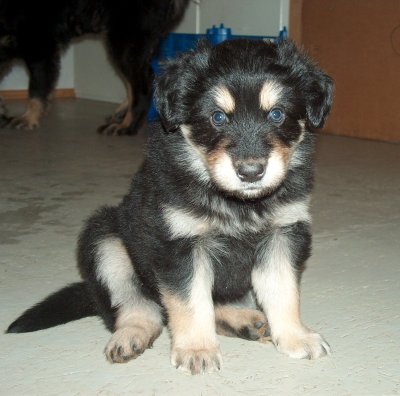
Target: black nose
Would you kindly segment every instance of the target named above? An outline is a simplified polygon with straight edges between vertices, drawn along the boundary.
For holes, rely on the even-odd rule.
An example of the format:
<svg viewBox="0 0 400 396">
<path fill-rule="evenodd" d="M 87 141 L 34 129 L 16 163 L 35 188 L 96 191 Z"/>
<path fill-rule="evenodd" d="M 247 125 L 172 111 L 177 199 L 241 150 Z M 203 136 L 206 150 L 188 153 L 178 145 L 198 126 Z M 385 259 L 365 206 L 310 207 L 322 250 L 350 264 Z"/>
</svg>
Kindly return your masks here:
<svg viewBox="0 0 400 396">
<path fill-rule="evenodd" d="M 265 171 L 265 167 L 264 165 L 260 163 L 256 163 L 252 162 L 253 163 L 242 163 L 238 165 L 236 171 L 238 176 L 242 181 L 249 182 L 255 182 L 260 180 L 263 176 Z"/>
</svg>

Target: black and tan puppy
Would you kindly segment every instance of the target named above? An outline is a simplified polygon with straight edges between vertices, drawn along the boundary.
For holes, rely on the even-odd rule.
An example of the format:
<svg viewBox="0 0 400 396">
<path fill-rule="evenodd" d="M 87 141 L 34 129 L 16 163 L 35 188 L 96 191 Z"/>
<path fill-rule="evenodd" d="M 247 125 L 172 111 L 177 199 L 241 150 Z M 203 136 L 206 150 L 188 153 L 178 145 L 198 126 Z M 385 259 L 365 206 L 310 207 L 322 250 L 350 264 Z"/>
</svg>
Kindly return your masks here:
<svg viewBox="0 0 400 396">
<path fill-rule="evenodd" d="M 157 81 L 156 97 L 165 130 L 155 125 L 142 168 L 134 177 L 129 193 L 117 207 L 103 207 L 89 219 L 79 241 L 78 260 L 83 282 L 72 285 L 56 293 L 26 312 L 9 327 L 8 332 L 25 332 L 41 329 L 89 315 L 100 315 L 113 334 L 104 352 L 111 362 L 124 362 L 143 353 L 160 334 L 164 323 L 168 325 L 172 339 L 172 364 L 193 374 L 218 370 L 222 361 L 216 332 L 252 339 L 264 339 L 267 317 L 271 337 L 278 350 L 294 358 L 317 358 L 329 353 L 330 348 L 321 336 L 303 325 L 299 312 L 299 284 L 305 262 L 309 256 L 311 242 L 309 204 L 313 181 L 313 163 L 314 129 L 322 126 L 331 106 L 333 82 L 289 42 L 278 44 L 241 40 L 225 42 L 213 48 L 205 44 L 167 65 L 165 72 Z"/>
<path fill-rule="evenodd" d="M 0 116 L 0 127 L 8 127 L 32 129 L 38 126 L 58 77 L 61 51 L 69 44 L 72 39 L 90 33 L 103 33 L 110 57 L 125 81 L 127 88 L 127 99 L 105 125 L 98 130 L 107 134 L 132 134 L 137 132 L 146 117 L 151 98 L 152 71 L 150 65 L 151 59 L 157 49 L 161 39 L 176 26 L 183 16 L 190 0 L 58 0 L 54 1 L 34 0 L 0 0 L 0 75 L 7 69 L 11 61 L 18 59 L 25 61 L 29 74 L 29 98 L 26 112 L 22 116 L 10 117 L 3 112 Z"/>
</svg>

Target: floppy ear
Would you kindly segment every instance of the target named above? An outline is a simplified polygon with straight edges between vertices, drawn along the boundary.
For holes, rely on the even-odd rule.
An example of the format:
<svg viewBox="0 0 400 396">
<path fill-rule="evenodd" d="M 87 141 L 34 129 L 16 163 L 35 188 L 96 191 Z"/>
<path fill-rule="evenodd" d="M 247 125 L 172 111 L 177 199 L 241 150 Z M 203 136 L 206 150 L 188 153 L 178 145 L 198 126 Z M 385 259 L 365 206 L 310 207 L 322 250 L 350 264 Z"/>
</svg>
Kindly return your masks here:
<svg viewBox="0 0 400 396">
<path fill-rule="evenodd" d="M 290 40 L 285 40 L 277 44 L 279 63 L 288 70 L 291 78 L 298 82 L 304 95 L 306 116 L 309 123 L 315 128 L 321 128 L 324 124 L 326 118 L 329 113 L 332 104 L 333 96 L 333 83 L 332 79 L 317 67 L 302 48 L 298 49 L 294 42 Z"/>
<path fill-rule="evenodd" d="M 322 128 L 329 113 L 331 108 L 333 97 L 333 83 L 332 79 L 321 71 L 317 70 L 309 76 L 311 81 L 308 85 L 306 93 L 306 109 L 308 120 L 314 128 Z"/>
<path fill-rule="evenodd" d="M 185 124 L 191 112 L 192 97 L 198 92 L 198 83 L 204 75 L 208 67 L 208 60 L 211 47 L 209 43 L 204 41 L 199 43 L 195 51 L 190 51 L 173 60 L 166 63 L 161 74 L 155 79 L 155 103 L 160 116 L 161 121 L 166 131 L 169 132 L 178 129 L 180 125 Z"/>
</svg>

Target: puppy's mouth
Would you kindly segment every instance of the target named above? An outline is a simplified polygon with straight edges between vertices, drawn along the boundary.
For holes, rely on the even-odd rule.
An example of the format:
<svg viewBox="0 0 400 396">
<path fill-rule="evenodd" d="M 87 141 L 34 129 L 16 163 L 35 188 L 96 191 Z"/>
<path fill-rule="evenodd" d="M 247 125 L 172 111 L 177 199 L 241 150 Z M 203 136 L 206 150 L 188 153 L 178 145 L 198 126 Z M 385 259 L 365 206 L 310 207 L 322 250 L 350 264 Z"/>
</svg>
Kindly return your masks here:
<svg viewBox="0 0 400 396">
<path fill-rule="evenodd" d="M 225 193 L 234 197 L 244 200 L 253 200 L 257 199 L 264 198 L 272 194 L 278 186 L 274 187 L 256 186 L 243 186 L 242 188 L 234 190 L 226 190 L 225 188 Z"/>
<path fill-rule="evenodd" d="M 215 184 L 222 190 L 230 195 L 243 199 L 255 199 L 267 196 L 281 184 L 285 177 L 287 169 L 287 164 L 284 157 L 277 151 L 273 151 L 270 155 L 267 161 L 263 161 L 261 166 L 253 162 L 245 163 L 244 167 L 235 166 L 230 156 L 225 152 L 220 154 L 217 160 L 214 160 L 209 166 L 210 175 Z"/>
</svg>

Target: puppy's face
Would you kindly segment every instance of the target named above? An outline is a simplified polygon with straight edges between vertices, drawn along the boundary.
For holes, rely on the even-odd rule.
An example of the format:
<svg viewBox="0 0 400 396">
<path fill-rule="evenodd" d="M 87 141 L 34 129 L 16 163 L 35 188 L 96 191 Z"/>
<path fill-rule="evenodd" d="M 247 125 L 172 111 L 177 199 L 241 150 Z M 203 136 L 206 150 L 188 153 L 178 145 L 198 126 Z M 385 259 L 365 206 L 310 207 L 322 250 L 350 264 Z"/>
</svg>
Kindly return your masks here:
<svg viewBox="0 0 400 396">
<path fill-rule="evenodd" d="M 191 168 L 203 179 L 207 179 L 224 192 L 242 199 L 254 199 L 270 194 L 281 185 L 288 171 L 301 163 L 304 141 L 311 128 L 321 127 L 331 105 L 332 81 L 316 68 L 289 41 L 279 45 L 261 42 L 240 40 L 225 42 L 214 48 L 203 46 L 196 52 L 190 53 L 169 65 L 165 74 L 157 81 L 157 101 L 161 117 L 167 129 L 178 129 L 187 142 L 187 153 Z"/>
</svg>

